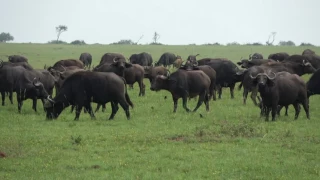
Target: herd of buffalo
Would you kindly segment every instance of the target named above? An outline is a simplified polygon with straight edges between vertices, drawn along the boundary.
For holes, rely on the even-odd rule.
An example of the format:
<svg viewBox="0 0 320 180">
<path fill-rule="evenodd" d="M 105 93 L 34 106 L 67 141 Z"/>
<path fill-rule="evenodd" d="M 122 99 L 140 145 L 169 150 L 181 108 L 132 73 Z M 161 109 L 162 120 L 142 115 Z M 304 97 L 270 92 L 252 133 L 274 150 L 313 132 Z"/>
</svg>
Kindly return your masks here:
<svg viewBox="0 0 320 180">
<path fill-rule="evenodd" d="M 129 108 L 134 106 L 127 92 L 127 85 L 132 89 L 135 82 L 139 83 L 139 96 L 145 96 L 144 78 L 149 79 L 151 86 L 150 91 L 168 90 L 172 95 L 174 106 L 174 112 L 176 112 L 178 99 L 182 98 L 184 108 L 187 112 L 191 111 L 187 106 L 187 99 L 199 96 L 194 112 L 204 103 L 208 112 L 210 99 L 216 100 L 216 91 L 220 100 L 223 86 L 230 88 L 231 98 L 234 98 L 234 92 L 235 84 L 240 82 L 239 89 L 243 88 L 243 104 L 246 104 L 247 95 L 251 92 L 251 98 L 254 104 L 259 107 L 261 116 L 265 116 L 267 121 L 271 110 L 273 120 L 284 106 L 287 110 L 289 105 L 294 105 L 296 119 L 300 112 L 300 104 L 304 109 L 309 120 L 309 96 L 320 93 L 320 56 L 316 55 L 314 51 L 307 49 L 300 54 L 290 55 L 283 52 L 271 54 L 266 58 L 256 52 L 247 59 L 241 59 L 240 62 L 235 63 L 225 58 L 205 58 L 197 60 L 198 55 L 190 55 L 184 62 L 181 57 L 171 53 L 164 53 L 157 62 L 153 62 L 152 56 L 148 53 L 132 54 L 128 60 L 120 53 L 107 53 L 103 55 L 98 66 L 91 68 L 92 56 L 88 53 L 82 53 L 79 59 L 69 59 L 61 60 L 49 67 L 45 65 L 44 69 L 34 69 L 28 62 L 28 58 L 18 55 L 8 56 L 8 62 L 0 61 L 0 90 L 2 97 L 2 105 L 5 105 L 5 95 L 9 94 L 9 99 L 13 104 L 12 95 L 15 91 L 17 96 L 18 110 L 20 112 L 25 99 L 33 99 L 32 108 L 37 112 L 37 99 L 41 99 L 45 110 L 47 119 L 56 119 L 67 106 L 76 107 L 76 116 L 74 120 L 78 120 L 82 107 L 93 118 L 95 118 L 90 102 L 98 103 L 96 111 L 102 106 L 104 112 L 106 103 L 110 102 L 112 111 L 109 119 L 113 119 L 119 108 L 118 103 L 124 109 L 127 119 L 131 119 Z M 300 77 L 305 74 L 313 74 L 307 83 Z M 176 71 L 172 73 L 166 68 L 171 66 L 176 67 Z M 56 92 L 54 99 L 52 96 L 54 87 Z"/>
</svg>

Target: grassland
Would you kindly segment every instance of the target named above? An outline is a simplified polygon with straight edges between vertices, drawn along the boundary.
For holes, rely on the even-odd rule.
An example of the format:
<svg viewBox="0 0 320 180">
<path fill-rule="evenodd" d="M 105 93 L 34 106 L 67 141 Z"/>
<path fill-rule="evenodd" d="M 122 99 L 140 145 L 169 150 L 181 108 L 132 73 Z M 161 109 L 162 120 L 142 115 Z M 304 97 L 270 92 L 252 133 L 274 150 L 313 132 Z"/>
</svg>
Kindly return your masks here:
<svg viewBox="0 0 320 180">
<path fill-rule="evenodd" d="M 231 100 L 229 90 L 224 88 L 222 99 L 210 102 L 210 111 L 206 113 L 204 105 L 195 113 L 187 113 L 183 110 L 180 99 L 177 112 L 172 114 L 173 104 L 170 94 L 166 91 L 154 92 L 149 91 L 150 83 L 146 80 L 146 97 L 138 97 L 138 87 L 136 83 L 134 90 L 129 90 L 129 94 L 135 106 L 131 111 L 131 121 L 126 120 L 124 112 L 121 108 L 113 121 L 107 120 L 110 112 L 110 104 L 105 113 L 100 112 L 96 113 L 97 120 L 91 120 L 88 114 L 82 113 L 79 121 L 73 121 L 75 115 L 70 113 L 70 107 L 65 110 L 56 121 L 47 121 L 39 100 L 37 114 L 31 108 L 31 99 L 25 102 L 21 114 L 17 114 L 17 103 L 9 104 L 6 98 L 7 105 L 0 108 L 0 152 L 5 153 L 6 157 L 0 159 L 0 179 L 269 179 L 320 179 L 320 115 L 319 96 L 310 97 L 310 110 L 311 120 L 307 120 L 304 111 L 301 111 L 299 119 L 295 121 L 293 107 L 289 107 L 289 117 L 282 115 L 274 122 L 265 122 L 259 115 L 259 111 L 249 99 L 246 106 L 242 105 L 242 91 L 235 91 L 235 100 Z M 44 64 L 51 65 L 58 60 L 69 58 L 78 58 L 81 52 L 90 52 L 93 56 L 93 64 L 97 65 L 104 52 L 117 52 L 122 53 L 127 57 L 133 53 L 145 51 L 153 55 L 154 60 L 158 60 L 161 54 L 167 51 L 176 53 L 184 58 L 193 53 L 199 53 L 202 57 L 226 57 L 234 61 L 247 56 L 252 52 L 261 52 L 265 56 L 273 52 L 301 53 L 305 47 L 208 46 L 111 46 L 95 45 L 85 46 L 30 44 L 0 44 L 0 58 L 6 59 L 4 55 L 21 54 L 29 58 L 30 63 L 36 68 L 42 68 Z M 187 105 L 192 108 L 196 106 L 196 101 L 192 100 Z M 320 48 L 311 48 L 319 53 Z M 306 81 L 311 76 L 303 76 Z M 200 112 L 204 117 L 200 118 Z"/>
</svg>

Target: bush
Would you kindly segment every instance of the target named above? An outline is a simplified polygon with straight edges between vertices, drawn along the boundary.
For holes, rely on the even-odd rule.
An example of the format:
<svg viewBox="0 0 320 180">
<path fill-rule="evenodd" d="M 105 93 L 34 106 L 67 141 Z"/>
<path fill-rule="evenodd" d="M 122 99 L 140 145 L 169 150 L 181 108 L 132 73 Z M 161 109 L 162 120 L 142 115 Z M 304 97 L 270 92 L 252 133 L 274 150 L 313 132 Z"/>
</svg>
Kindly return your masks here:
<svg viewBox="0 0 320 180">
<path fill-rule="evenodd" d="M 300 46 L 315 46 L 313 44 L 309 43 L 301 43 Z"/>
<path fill-rule="evenodd" d="M 69 44 L 67 42 L 59 40 L 58 41 L 56 40 L 55 40 L 48 41 L 48 44 Z"/>
<path fill-rule="evenodd" d="M 213 43 L 207 43 L 201 45 L 212 46 L 221 46 L 221 44 L 217 42 Z"/>
<path fill-rule="evenodd" d="M 117 42 L 111 43 L 111 45 L 135 45 L 138 43 L 134 43 L 132 40 L 128 40 L 124 39 L 126 40 L 121 40 Z"/>
<path fill-rule="evenodd" d="M 86 45 L 85 41 L 83 40 L 76 40 L 74 41 L 73 41 L 69 44 L 76 45 Z"/>
<path fill-rule="evenodd" d="M 230 42 L 232 43 L 227 43 L 227 46 L 230 46 L 241 45 L 237 42 Z"/>
<path fill-rule="evenodd" d="M 244 45 L 255 46 L 262 46 L 263 44 L 259 42 L 255 42 L 253 43 L 247 43 Z"/>
<path fill-rule="evenodd" d="M 279 46 L 295 46 L 295 43 L 292 41 L 280 41 L 279 44 Z"/>
</svg>

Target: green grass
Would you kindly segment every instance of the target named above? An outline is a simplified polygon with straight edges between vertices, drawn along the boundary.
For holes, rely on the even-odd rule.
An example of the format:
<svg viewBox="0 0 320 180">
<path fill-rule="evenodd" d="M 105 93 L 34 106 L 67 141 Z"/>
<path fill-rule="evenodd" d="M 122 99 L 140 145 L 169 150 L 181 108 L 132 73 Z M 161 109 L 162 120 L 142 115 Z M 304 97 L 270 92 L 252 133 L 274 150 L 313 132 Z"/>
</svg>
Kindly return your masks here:
<svg viewBox="0 0 320 180">
<path fill-rule="evenodd" d="M 222 100 L 210 101 L 210 111 L 206 113 L 204 104 L 196 113 L 187 113 L 183 110 L 180 99 L 178 106 L 177 113 L 172 113 L 173 103 L 170 95 L 167 91 L 153 92 L 149 90 L 150 84 L 146 79 L 146 97 L 138 97 L 138 87 L 136 83 L 133 90 L 127 90 L 135 106 L 131 111 L 131 121 L 126 120 L 124 111 L 120 108 L 113 121 L 106 120 L 110 114 L 110 104 L 107 105 L 107 113 L 100 112 L 96 113 L 97 120 L 91 120 L 89 115 L 82 113 L 79 121 L 73 121 L 75 114 L 70 114 L 70 108 L 65 109 L 58 119 L 54 121 L 47 121 L 40 102 L 38 104 L 38 114 L 31 109 L 31 100 L 25 101 L 21 114 L 17 114 L 17 103 L 11 106 L 6 98 L 7 105 L 0 108 L 0 152 L 6 153 L 6 158 L 0 158 L 0 179 L 269 179 L 320 179 L 320 173 L 320 118 L 319 96 L 311 96 L 310 101 L 310 110 L 311 120 L 307 120 L 304 111 L 301 111 L 299 119 L 294 121 L 294 107 L 289 107 L 289 117 L 281 116 L 274 122 L 266 122 L 260 118 L 259 110 L 249 99 L 246 106 L 242 106 L 242 91 L 235 91 L 235 99 L 231 100 L 229 90 L 224 88 Z M 0 58 L 6 60 L 5 55 L 22 54 L 29 58 L 30 63 L 36 68 L 42 68 L 44 64 L 51 65 L 58 60 L 69 58 L 78 58 L 81 52 L 90 52 L 94 56 L 93 64 L 98 64 L 102 55 L 107 52 L 117 52 L 122 53 L 127 57 L 133 53 L 145 51 L 151 53 L 156 62 L 163 52 L 173 52 L 180 55 L 185 59 L 189 54 L 201 54 L 200 58 L 209 57 L 226 57 L 236 62 L 242 57 L 246 57 L 252 52 L 261 52 L 265 57 L 270 53 L 283 51 L 293 54 L 300 54 L 305 48 L 296 47 L 210 46 L 109 46 L 95 45 L 85 46 L 30 44 L 0 44 Z M 196 100 L 189 100 L 188 107 L 195 108 Z M 319 53 L 320 48 L 311 48 Z M 306 81 L 311 76 L 303 76 Z M 205 118 L 200 118 L 200 112 Z"/>
</svg>

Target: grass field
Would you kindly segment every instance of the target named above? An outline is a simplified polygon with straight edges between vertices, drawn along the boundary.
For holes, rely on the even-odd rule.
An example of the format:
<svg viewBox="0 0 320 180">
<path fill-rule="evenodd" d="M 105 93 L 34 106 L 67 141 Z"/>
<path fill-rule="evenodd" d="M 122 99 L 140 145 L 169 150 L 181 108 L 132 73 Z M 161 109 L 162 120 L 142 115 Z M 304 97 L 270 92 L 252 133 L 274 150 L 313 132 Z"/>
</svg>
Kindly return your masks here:
<svg viewBox="0 0 320 180">
<path fill-rule="evenodd" d="M 303 109 L 298 120 L 294 120 L 294 112 L 293 107 L 289 107 L 289 116 L 285 118 L 284 113 L 274 122 L 266 122 L 260 118 L 259 109 L 255 107 L 249 97 L 247 106 L 242 105 L 242 91 L 235 90 L 235 99 L 231 100 L 229 90 L 224 88 L 222 100 L 210 101 L 210 111 L 206 113 L 204 104 L 196 113 L 186 113 L 182 106 L 182 99 L 179 100 L 177 113 L 173 114 L 173 102 L 168 91 L 153 92 L 149 90 L 150 86 L 149 82 L 145 78 L 146 90 L 146 97 L 138 97 L 138 87 L 136 83 L 133 90 L 127 90 L 135 106 L 131 111 L 131 120 L 126 120 L 124 111 L 120 108 L 113 121 L 106 120 L 110 114 L 110 107 L 108 103 L 106 113 L 100 112 L 96 113 L 97 120 L 91 120 L 89 115 L 82 113 L 79 121 L 73 121 L 75 114 L 70 114 L 70 108 L 65 109 L 56 121 L 47 121 L 40 100 L 38 104 L 38 114 L 31 109 L 31 100 L 25 101 L 21 114 L 18 114 L 16 100 L 12 106 L 6 98 L 6 106 L 2 106 L 0 110 L 0 152 L 4 152 L 7 158 L 0 158 L 0 179 L 269 179 L 320 179 L 320 115 L 319 96 L 311 96 L 310 101 L 310 112 L 311 120 L 307 120 Z M 93 56 L 93 64 L 97 66 L 102 55 L 107 52 L 117 52 L 122 53 L 128 58 L 130 54 L 145 51 L 151 53 L 155 61 L 166 51 L 181 55 L 184 59 L 190 54 L 200 53 L 200 58 L 209 57 L 226 57 L 236 62 L 242 57 L 246 57 L 253 52 L 260 52 L 265 56 L 273 52 L 287 52 L 291 54 L 300 54 L 307 47 L 202 46 L 120 46 L 94 45 L 86 46 L 31 44 L 0 44 L 0 59 L 7 60 L 5 55 L 20 54 L 28 57 L 30 63 L 36 68 L 41 68 L 45 65 L 51 65 L 58 60 L 69 58 L 78 58 L 81 52 L 90 52 Z M 187 103 L 190 108 L 195 108 L 196 101 L 192 100 Z M 319 54 L 320 48 L 311 47 Z M 306 81 L 311 76 L 307 75 L 303 77 Z M 200 112 L 205 118 L 200 118 Z"/>
</svg>

